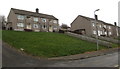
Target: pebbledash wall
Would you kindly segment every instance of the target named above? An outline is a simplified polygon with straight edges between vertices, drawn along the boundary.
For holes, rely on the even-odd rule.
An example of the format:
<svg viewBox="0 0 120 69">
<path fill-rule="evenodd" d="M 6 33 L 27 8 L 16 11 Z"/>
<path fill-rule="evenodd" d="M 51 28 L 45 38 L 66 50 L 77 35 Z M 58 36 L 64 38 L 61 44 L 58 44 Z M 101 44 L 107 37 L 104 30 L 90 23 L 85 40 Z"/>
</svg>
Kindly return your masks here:
<svg viewBox="0 0 120 69">
<path fill-rule="evenodd" d="M 71 30 L 72 32 L 76 32 L 76 33 L 85 35 L 89 36 L 93 36 L 97 35 L 98 32 L 99 37 L 100 36 L 103 36 L 111 38 L 118 38 L 119 34 L 118 31 L 118 27 L 115 21 L 114 24 L 115 25 L 113 25 L 109 23 L 103 22 L 105 21 L 97 20 L 95 22 L 95 19 L 80 15 L 78 15 L 78 16 L 71 24 Z M 97 32 L 96 31 L 97 29 Z"/>
<path fill-rule="evenodd" d="M 8 30 L 15 30 L 24 31 L 26 28 L 27 30 L 30 29 L 28 30 L 39 31 L 37 32 L 41 31 L 52 32 L 57 31 L 55 32 L 59 31 L 59 20 L 55 17 L 52 15 L 45 14 L 41 13 L 39 13 L 39 9 L 37 7 L 36 12 L 33 12 L 19 9 L 11 8 L 10 12 L 7 18 L 8 21 L 6 22 L 8 22 L 6 28 Z"/>
</svg>

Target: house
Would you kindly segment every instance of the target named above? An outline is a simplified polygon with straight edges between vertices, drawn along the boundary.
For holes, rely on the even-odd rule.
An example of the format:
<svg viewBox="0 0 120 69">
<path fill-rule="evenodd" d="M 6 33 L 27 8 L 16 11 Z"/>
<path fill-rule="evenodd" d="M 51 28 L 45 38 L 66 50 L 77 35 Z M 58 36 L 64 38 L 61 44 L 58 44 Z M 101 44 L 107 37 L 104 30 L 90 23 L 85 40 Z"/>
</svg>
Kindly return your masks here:
<svg viewBox="0 0 120 69">
<path fill-rule="evenodd" d="M 71 30 L 72 32 L 84 35 L 91 36 L 95 36 L 98 32 L 98 36 L 102 36 L 113 37 L 117 37 L 118 35 L 118 27 L 117 27 L 115 22 L 115 25 L 114 25 L 107 23 L 104 22 L 100 20 L 95 21 L 95 19 L 80 15 L 78 15 L 78 16 L 71 24 Z"/>
<path fill-rule="evenodd" d="M 12 8 L 11 8 L 10 12 L 7 18 L 8 22 L 7 20 L 7 24 L 6 29 L 9 30 L 23 31 L 28 30 L 40 32 L 39 31 L 51 32 L 55 32 L 59 31 L 59 28 L 58 19 L 52 15 L 45 14 L 39 13 L 39 9 L 37 8 L 36 7 L 36 12 L 34 12 L 23 10 Z"/>
</svg>

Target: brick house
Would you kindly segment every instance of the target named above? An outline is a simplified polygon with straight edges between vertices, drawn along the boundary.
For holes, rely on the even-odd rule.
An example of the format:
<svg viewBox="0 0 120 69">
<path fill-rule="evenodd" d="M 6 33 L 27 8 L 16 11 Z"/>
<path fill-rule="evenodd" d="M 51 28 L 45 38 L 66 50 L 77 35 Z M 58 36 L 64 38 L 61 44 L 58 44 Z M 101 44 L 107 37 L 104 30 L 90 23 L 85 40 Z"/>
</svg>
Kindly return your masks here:
<svg viewBox="0 0 120 69">
<path fill-rule="evenodd" d="M 9 30 L 15 30 L 19 31 L 30 30 L 39 32 L 39 31 L 54 32 L 56 31 L 56 33 L 59 29 L 58 19 L 52 15 L 45 14 L 39 13 L 39 9 L 37 7 L 36 12 L 34 12 L 23 10 L 12 8 L 11 8 L 10 12 L 7 18 L 7 24 L 6 29 Z"/>
<path fill-rule="evenodd" d="M 76 33 L 85 35 L 89 36 L 93 36 L 97 34 L 97 33 L 98 32 L 98 36 L 102 36 L 113 37 L 117 37 L 118 35 L 118 27 L 117 27 L 115 22 L 115 25 L 114 25 L 107 23 L 104 22 L 100 20 L 97 20 L 95 23 L 95 19 L 80 15 L 78 15 L 78 16 L 71 24 L 71 31 Z M 98 31 L 97 32 L 96 33 L 96 24 L 97 26 Z"/>
</svg>

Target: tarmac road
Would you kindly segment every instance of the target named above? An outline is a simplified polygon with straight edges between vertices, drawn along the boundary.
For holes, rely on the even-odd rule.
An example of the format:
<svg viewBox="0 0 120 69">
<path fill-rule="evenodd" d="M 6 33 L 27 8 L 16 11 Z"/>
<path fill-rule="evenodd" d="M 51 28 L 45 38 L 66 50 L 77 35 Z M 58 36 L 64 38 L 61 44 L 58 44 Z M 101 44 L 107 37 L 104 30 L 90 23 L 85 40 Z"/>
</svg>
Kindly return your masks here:
<svg viewBox="0 0 120 69">
<path fill-rule="evenodd" d="M 118 67 L 118 52 L 114 52 L 116 53 L 113 53 L 106 55 L 95 57 L 85 59 L 79 60 L 73 60 L 69 61 L 59 62 L 48 66 L 55 67 Z M 119 52 L 119 54 L 120 54 L 120 53 Z"/>
<path fill-rule="evenodd" d="M 3 43 L 2 50 L 2 59 L 3 57 L 2 62 L 3 67 L 117 67 L 118 65 L 118 52 L 116 52 L 106 55 L 95 57 L 85 59 L 79 60 L 74 60 L 58 61 L 58 60 L 56 61 L 44 59 L 39 59 L 35 58 L 25 55 L 23 55 L 19 52 L 13 49 L 8 46 L 5 46 Z"/>
</svg>

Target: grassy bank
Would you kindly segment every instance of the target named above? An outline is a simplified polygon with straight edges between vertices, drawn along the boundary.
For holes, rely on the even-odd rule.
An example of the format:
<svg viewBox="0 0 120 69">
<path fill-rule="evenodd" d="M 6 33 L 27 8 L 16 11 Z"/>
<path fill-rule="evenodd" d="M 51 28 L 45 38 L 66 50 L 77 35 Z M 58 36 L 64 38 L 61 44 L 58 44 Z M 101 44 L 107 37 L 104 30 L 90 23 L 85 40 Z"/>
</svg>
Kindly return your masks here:
<svg viewBox="0 0 120 69">
<path fill-rule="evenodd" d="M 31 54 L 36 56 L 45 57 L 53 57 L 64 56 L 76 54 L 82 53 L 90 51 L 95 51 L 96 49 L 96 44 L 85 41 L 72 37 L 68 36 L 64 34 L 55 33 L 45 32 L 26 32 L 10 31 L 4 31 L 2 32 L 3 36 L 2 34 L 3 37 L 3 41 L 7 42 L 9 44 L 14 47 L 18 49 L 22 48 L 24 49 L 26 53 Z M 100 49 L 105 49 L 105 47 L 101 46 L 100 45 Z"/>
</svg>

